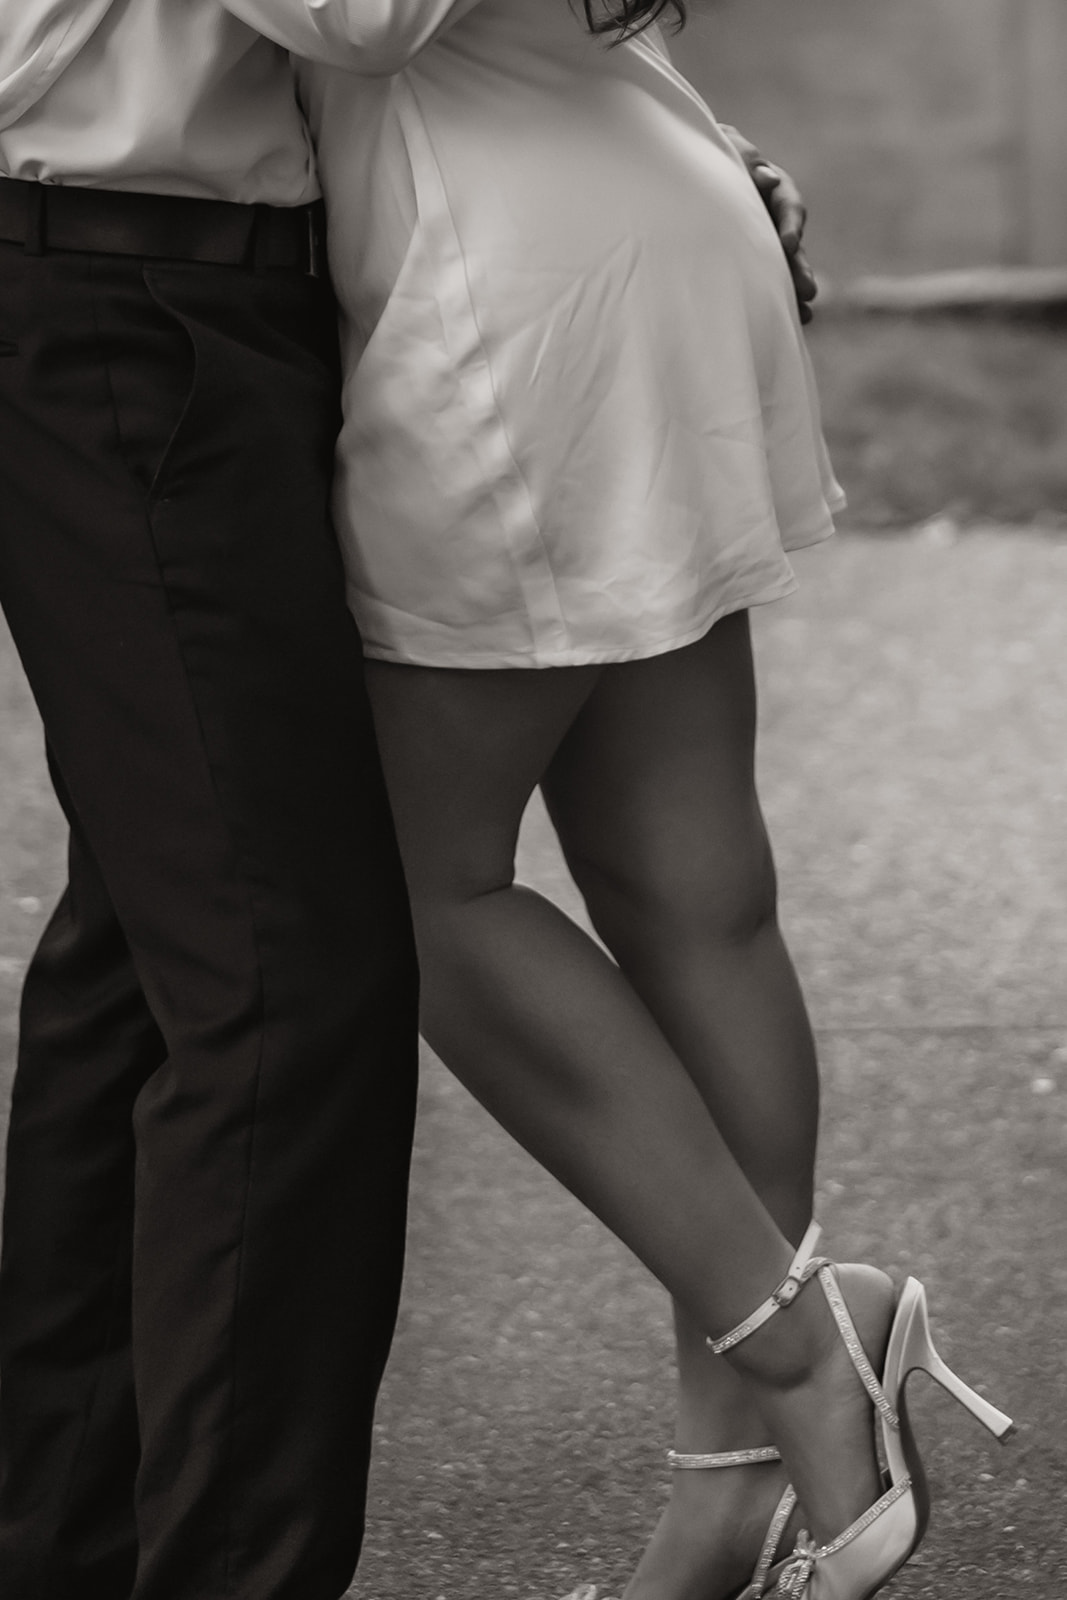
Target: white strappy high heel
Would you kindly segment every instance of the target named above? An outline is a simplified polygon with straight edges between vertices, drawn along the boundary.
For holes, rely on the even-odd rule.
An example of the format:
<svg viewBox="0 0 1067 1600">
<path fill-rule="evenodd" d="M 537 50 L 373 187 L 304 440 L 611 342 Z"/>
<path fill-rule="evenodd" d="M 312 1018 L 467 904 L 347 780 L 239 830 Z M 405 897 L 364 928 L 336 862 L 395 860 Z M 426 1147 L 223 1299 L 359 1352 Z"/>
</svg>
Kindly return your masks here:
<svg viewBox="0 0 1067 1600">
<path fill-rule="evenodd" d="M 834 1540 L 822 1546 L 802 1532 L 792 1557 L 783 1564 L 774 1593 L 783 1600 L 870 1600 L 908 1560 L 925 1533 L 929 1514 L 929 1491 L 906 1409 L 905 1384 L 913 1371 L 925 1370 L 999 1440 L 1006 1441 L 1014 1430 L 1012 1421 L 959 1379 L 939 1357 L 931 1339 L 924 1288 L 916 1279 L 908 1278 L 898 1298 L 880 1382 L 866 1356 L 829 1259 L 813 1255 L 821 1231 L 812 1223 L 781 1285 L 747 1320 L 721 1338 L 707 1340 L 716 1355 L 731 1349 L 795 1299 L 803 1285 L 816 1275 L 853 1364 L 873 1402 L 888 1486 L 884 1494 Z"/>
</svg>

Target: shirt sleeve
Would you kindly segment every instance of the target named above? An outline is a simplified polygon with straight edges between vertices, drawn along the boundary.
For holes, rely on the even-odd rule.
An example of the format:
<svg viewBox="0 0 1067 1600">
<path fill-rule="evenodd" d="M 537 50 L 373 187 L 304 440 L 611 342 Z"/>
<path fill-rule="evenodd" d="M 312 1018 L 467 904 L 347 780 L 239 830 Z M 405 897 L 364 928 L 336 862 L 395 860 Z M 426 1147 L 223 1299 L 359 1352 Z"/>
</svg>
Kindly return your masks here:
<svg viewBox="0 0 1067 1600">
<path fill-rule="evenodd" d="M 0 0 L 0 131 L 17 121 L 45 92 L 79 52 L 113 4 L 115 0 Z"/>
<path fill-rule="evenodd" d="M 300 57 L 367 75 L 390 75 L 401 71 L 420 51 L 477 5 L 481 0 L 221 0 L 227 9 L 259 32 Z M 18 0 L 0 0 L 10 4 Z"/>
</svg>

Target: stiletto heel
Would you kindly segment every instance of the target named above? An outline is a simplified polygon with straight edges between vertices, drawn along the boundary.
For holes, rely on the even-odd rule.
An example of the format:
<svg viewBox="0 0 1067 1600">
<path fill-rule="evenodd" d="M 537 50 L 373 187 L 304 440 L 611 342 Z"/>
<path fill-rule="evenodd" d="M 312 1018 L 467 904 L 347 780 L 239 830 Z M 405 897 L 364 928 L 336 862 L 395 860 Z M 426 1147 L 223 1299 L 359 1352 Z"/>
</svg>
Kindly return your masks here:
<svg viewBox="0 0 1067 1600">
<path fill-rule="evenodd" d="M 963 1382 L 938 1354 L 931 1335 L 926 1294 L 923 1286 L 917 1279 L 909 1278 L 901 1291 L 886 1361 L 886 1385 L 891 1403 L 895 1404 L 900 1389 L 912 1371 L 923 1370 L 966 1409 L 980 1423 L 1001 1442 L 1006 1442 L 1016 1430 L 1011 1419 Z"/>
<path fill-rule="evenodd" d="M 856 1372 L 872 1400 L 886 1468 L 887 1490 L 865 1513 L 828 1544 L 818 1546 L 805 1531 L 800 1537 L 793 1555 L 780 1572 L 775 1593 L 782 1600 L 870 1600 L 910 1558 L 925 1532 L 929 1513 L 929 1498 L 922 1463 L 906 1409 L 905 1386 L 912 1371 L 925 1370 L 999 1439 L 1006 1440 L 1014 1429 L 1011 1420 L 962 1382 L 939 1357 L 931 1339 L 924 1287 L 910 1278 L 896 1301 L 881 1381 L 876 1376 L 860 1340 L 830 1261 L 813 1253 L 820 1233 L 813 1223 L 781 1285 L 746 1321 L 719 1339 L 707 1341 L 715 1353 L 723 1353 L 748 1336 L 773 1315 L 791 1303 L 809 1278 L 817 1277 Z"/>
</svg>

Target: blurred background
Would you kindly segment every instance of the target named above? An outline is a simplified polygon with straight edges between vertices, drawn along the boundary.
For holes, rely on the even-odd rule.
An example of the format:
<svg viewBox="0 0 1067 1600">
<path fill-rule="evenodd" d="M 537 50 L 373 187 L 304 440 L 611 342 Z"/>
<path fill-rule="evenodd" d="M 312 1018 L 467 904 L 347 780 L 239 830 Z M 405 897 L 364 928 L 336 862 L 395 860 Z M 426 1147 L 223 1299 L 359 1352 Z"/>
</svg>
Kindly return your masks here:
<svg viewBox="0 0 1067 1600">
<path fill-rule="evenodd" d="M 1067 517 L 1067 0 L 696 0 L 687 29 L 672 42 L 672 54 L 725 121 L 732 122 L 796 176 L 810 207 L 808 250 L 824 288 L 821 311 L 810 333 L 832 453 L 850 496 L 849 527 L 888 528 L 942 517 L 947 525 L 989 519 L 1064 529 Z"/>
<path fill-rule="evenodd" d="M 724 119 L 752 129 L 792 167 L 809 197 L 824 267 L 834 278 L 873 272 L 914 272 L 974 265 L 1067 266 L 1067 192 L 1063 166 L 1067 140 L 1067 8 L 1061 0 L 696 0 L 689 27 L 675 42 L 675 57 Z"/>
</svg>

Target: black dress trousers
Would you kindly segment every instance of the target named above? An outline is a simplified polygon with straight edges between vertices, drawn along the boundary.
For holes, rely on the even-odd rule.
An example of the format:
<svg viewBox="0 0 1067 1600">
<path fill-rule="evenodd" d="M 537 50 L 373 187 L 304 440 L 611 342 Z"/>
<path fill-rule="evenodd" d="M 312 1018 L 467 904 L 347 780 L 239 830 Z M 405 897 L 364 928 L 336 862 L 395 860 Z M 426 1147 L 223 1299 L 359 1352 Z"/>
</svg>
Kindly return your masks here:
<svg viewBox="0 0 1067 1600">
<path fill-rule="evenodd" d="M 408 909 L 326 503 L 339 408 L 334 310 L 325 286 L 294 271 L 164 262 L 0 244 L 0 598 L 42 715 L 57 789 L 71 826 L 70 882 L 27 974 L 10 1130 L 0 1291 L 0 1597 L 15 1600 L 338 1600 L 359 1556 L 373 1404 L 396 1317 L 416 1072 L 416 978 Z"/>
</svg>

